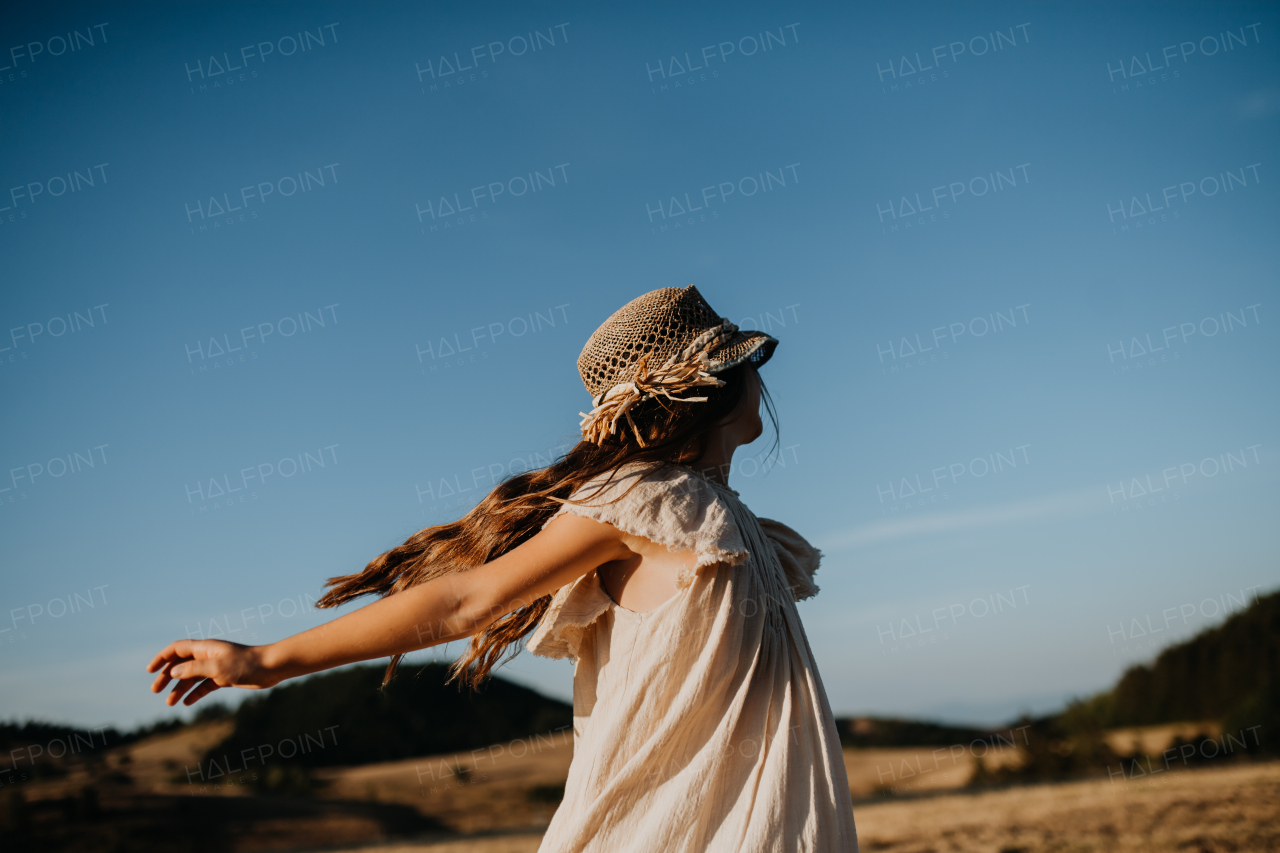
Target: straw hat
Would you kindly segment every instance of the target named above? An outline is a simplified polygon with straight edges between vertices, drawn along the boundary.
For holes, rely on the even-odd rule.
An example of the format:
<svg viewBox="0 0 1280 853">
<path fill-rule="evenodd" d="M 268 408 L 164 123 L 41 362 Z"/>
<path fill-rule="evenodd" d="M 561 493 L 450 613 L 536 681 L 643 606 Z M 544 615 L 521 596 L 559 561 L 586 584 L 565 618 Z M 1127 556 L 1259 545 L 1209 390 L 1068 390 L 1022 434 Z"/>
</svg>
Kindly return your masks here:
<svg viewBox="0 0 1280 853">
<path fill-rule="evenodd" d="M 641 446 L 645 446 L 629 410 L 644 400 L 661 396 L 686 402 L 705 401 L 707 397 L 676 397 L 678 393 L 695 387 L 724 385 L 715 375 L 749 360 L 759 367 L 769 360 L 778 341 L 764 332 L 742 330 L 716 313 L 692 284 L 684 288 L 665 288 L 646 293 L 620 308 L 591 335 L 577 362 L 585 388 L 593 395 L 593 411 L 581 413 L 583 438 L 597 444 L 616 430 L 619 419 L 625 416 Z"/>
</svg>

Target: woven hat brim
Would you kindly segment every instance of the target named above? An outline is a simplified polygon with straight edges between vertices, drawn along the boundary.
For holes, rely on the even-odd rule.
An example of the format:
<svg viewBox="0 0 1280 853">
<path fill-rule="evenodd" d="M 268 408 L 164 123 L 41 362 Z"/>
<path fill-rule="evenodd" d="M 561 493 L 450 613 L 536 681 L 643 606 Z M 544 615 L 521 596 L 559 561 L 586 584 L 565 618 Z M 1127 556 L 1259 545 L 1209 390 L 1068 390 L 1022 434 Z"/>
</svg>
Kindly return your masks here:
<svg viewBox="0 0 1280 853">
<path fill-rule="evenodd" d="M 725 343 L 708 354 L 711 364 L 709 372 L 713 374 L 724 371 L 750 360 L 759 368 L 770 359 L 778 343 L 776 339 L 764 332 L 739 330 Z"/>
</svg>

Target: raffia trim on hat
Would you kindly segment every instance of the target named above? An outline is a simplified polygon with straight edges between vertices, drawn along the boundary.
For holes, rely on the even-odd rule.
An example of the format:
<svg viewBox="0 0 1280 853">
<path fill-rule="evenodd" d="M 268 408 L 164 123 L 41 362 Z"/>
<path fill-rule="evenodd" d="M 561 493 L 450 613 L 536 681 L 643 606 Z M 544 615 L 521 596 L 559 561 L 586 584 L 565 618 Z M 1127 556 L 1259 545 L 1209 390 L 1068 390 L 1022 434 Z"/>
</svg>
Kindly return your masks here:
<svg viewBox="0 0 1280 853">
<path fill-rule="evenodd" d="M 725 383 L 711 374 L 709 353 L 735 332 L 738 327 L 722 317 L 722 323 L 705 330 L 678 354 L 655 369 L 648 366 L 648 353 L 638 361 L 635 374 L 630 381 L 617 384 L 592 401 L 596 404 L 590 413 L 580 413 L 582 434 L 587 441 L 598 444 L 617 431 L 618 420 L 625 417 L 641 447 L 647 447 L 629 411 L 644 400 L 660 396 L 675 399 L 674 394 L 701 386 L 721 386 Z M 708 397 L 680 397 L 681 402 L 703 402 Z"/>
</svg>

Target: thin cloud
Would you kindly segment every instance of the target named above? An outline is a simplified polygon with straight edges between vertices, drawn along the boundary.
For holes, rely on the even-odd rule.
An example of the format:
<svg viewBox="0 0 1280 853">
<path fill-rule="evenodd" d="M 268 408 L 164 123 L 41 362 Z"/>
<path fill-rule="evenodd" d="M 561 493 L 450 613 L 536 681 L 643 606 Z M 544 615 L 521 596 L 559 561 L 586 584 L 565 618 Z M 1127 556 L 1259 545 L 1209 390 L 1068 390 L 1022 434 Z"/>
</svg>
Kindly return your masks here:
<svg viewBox="0 0 1280 853">
<path fill-rule="evenodd" d="M 1238 116 L 1244 119 L 1257 119 L 1266 117 L 1280 108 L 1280 93 L 1273 89 L 1255 90 L 1235 102 Z"/>
<path fill-rule="evenodd" d="M 884 520 L 835 533 L 817 543 L 822 550 L 831 552 L 868 546 L 900 539 L 972 530 L 978 528 L 1002 525 L 1031 519 L 1058 516 L 1062 517 L 1086 514 L 1104 509 L 1105 494 L 1094 488 L 1054 494 L 1029 500 L 965 510 L 936 513 L 927 513 Z"/>
</svg>

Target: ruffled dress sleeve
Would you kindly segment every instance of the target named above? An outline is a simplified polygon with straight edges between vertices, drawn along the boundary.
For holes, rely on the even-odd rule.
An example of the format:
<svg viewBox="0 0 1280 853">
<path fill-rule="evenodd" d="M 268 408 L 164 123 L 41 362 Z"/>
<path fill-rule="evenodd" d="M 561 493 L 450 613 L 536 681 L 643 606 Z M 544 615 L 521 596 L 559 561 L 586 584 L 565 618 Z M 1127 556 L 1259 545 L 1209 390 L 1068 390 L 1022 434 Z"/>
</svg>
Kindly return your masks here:
<svg viewBox="0 0 1280 853">
<path fill-rule="evenodd" d="M 782 566 L 794 600 L 799 601 L 812 597 L 819 592 L 819 588 L 812 580 L 820 564 L 822 553 L 793 529 L 782 523 L 768 518 L 758 518 L 759 522 L 777 557 Z"/>
<path fill-rule="evenodd" d="M 749 559 L 749 552 L 727 506 L 707 481 L 679 466 L 664 466 L 654 470 L 633 462 L 617 470 L 609 482 L 609 474 L 602 475 L 582 485 L 543 526 L 565 512 L 611 524 L 624 532 L 649 539 L 675 552 L 692 551 L 696 553 L 695 566 L 682 568 L 675 581 L 681 590 L 691 585 L 700 571 L 712 565 L 740 565 Z M 601 586 L 596 572 L 592 571 L 559 589 L 553 596 L 551 605 L 525 646 L 530 652 L 543 657 L 577 659 L 577 650 L 586 631 L 613 603 Z"/>
</svg>

